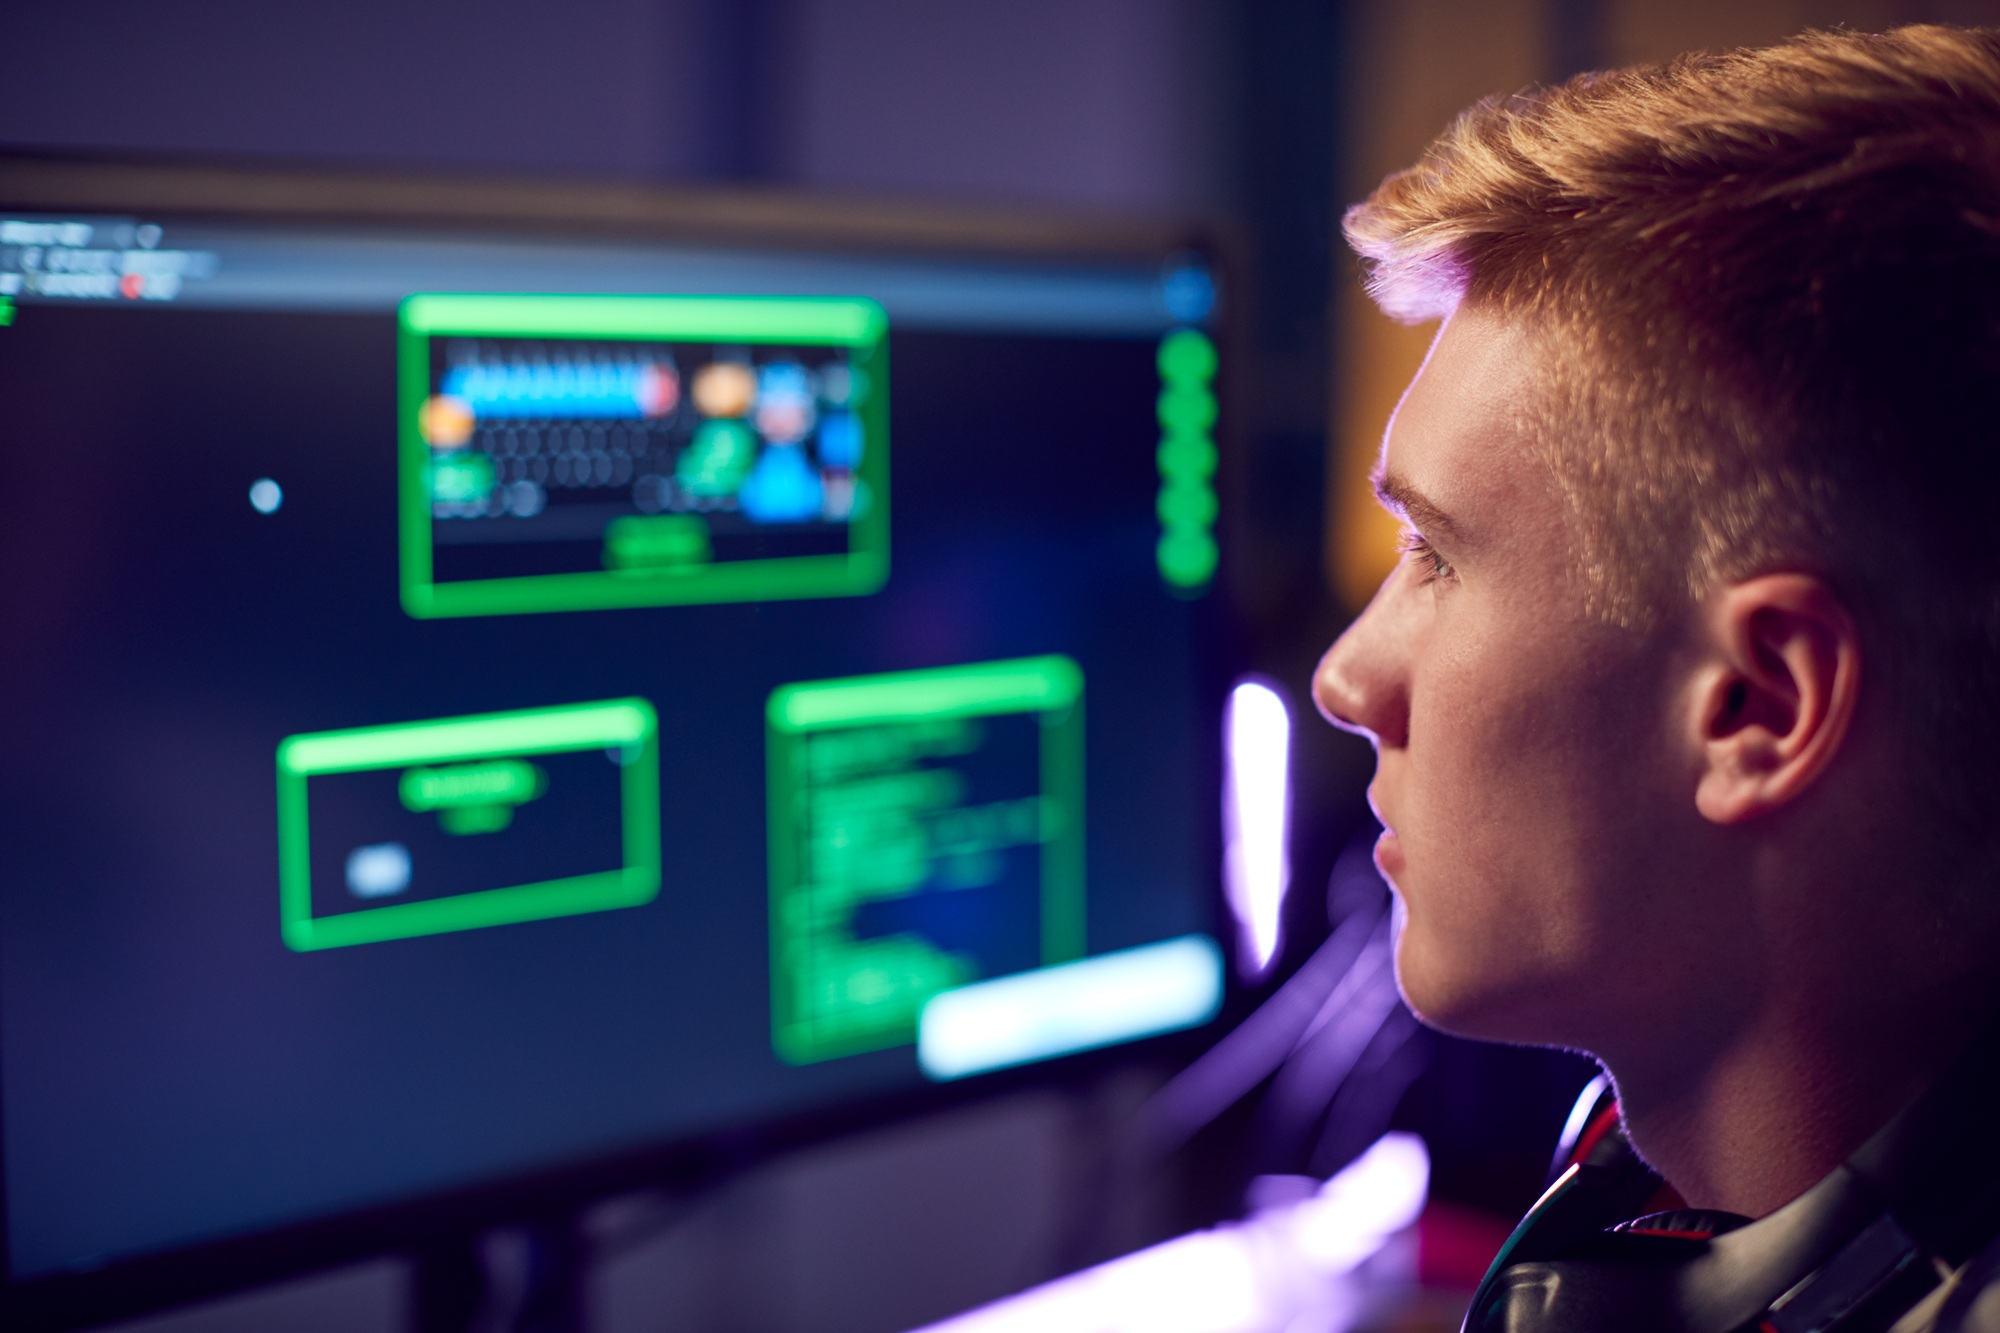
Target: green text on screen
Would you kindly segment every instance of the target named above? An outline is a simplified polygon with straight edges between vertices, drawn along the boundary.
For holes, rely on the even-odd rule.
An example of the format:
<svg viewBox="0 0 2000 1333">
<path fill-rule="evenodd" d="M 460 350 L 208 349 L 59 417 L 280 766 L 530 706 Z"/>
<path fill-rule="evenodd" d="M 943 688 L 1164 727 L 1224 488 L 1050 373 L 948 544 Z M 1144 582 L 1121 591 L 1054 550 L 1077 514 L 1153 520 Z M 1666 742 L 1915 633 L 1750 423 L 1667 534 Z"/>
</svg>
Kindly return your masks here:
<svg viewBox="0 0 2000 1333">
<path fill-rule="evenodd" d="M 782 1058 L 797 1064 L 915 1042 L 918 1015 L 931 996 L 978 978 L 977 960 L 914 931 L 858 935 L 857 915 L 880 903 L 1016 883 L 1030 887 L 1038 964 L 1066 962 L 1084 954 L 1083 677 L 1072 659 L 1054 655 L 786 685 L 774 692 L 767 708 L 774 1046 Z"/>
</svg>

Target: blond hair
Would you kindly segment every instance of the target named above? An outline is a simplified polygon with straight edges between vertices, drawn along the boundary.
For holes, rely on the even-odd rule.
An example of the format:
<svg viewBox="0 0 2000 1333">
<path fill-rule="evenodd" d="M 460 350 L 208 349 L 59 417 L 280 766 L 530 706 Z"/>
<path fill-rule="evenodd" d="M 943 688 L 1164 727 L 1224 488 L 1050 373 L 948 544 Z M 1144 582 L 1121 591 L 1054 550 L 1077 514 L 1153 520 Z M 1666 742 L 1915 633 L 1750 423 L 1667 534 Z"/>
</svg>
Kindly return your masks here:
<svg viewBox="0 0 2000 1333">
<path fill-rule="evenodd" d="M 1516 316 L 1543 337 L 1554 370 L 1533 426 L 1569 506 L 1584 594 L 1607 619 L 1638 626 L 1716 584 L 1783 567 L 1823 574 L 1856 606 L 1909 706 L 1927 769 L 1965 821 L 1985 818 L 2000 736 L 2000 158 L 2000 32 L 1914 25 L 1878 35 L 1811 31 L 1783 44 L 1595 74 L 1472 106 L 1408 168 L 1346 214 L 1344 229 L 1384 310 L 1411 322 L 1447 315 L 1463 302 Z"/>
</svg>

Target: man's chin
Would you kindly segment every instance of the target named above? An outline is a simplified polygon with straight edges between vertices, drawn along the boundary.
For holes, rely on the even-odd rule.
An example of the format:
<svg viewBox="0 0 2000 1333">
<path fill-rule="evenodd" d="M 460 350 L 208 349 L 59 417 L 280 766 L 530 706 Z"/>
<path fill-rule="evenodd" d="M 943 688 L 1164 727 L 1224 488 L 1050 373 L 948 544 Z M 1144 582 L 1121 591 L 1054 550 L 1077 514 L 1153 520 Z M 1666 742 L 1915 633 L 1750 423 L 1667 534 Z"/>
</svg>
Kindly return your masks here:
<svg viewBox="0 0 2000 1333">
<path fill-rule="evenodd" d="M 1399 898 L 1394 970 L 1399 993 L 1412 1014 L 1427 1026 L 1453 1036 L 1482 1041 L 1524 1045 L 1565 1045 L 1538 1006 L 1524 1003 L 1521 984 L 1507 985 L 1453 965 L 1411 939 L 1402 916 Z"/>
<path fill-rule="evenodd" d="M 1449 1035 L 1477 1038 L 1478 1034 L 1468 1029 L 1458 1006 L 1420 982 L 1414 985 L 1399 960 L 1396 970 L 1396 983 L 1403 1002 L 1415 1017 L 1426 1026 Z"/>
</svg>

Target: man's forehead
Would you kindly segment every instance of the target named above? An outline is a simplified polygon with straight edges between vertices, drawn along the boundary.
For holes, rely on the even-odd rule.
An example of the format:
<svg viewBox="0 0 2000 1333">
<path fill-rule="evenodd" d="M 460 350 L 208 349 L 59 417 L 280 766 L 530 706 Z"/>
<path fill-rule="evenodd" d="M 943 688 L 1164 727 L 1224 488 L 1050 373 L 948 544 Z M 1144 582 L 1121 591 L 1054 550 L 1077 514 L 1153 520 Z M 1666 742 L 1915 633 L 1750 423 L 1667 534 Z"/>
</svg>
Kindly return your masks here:
<svg viewBox="0 0 2000 1333">
<path fill-rule="evenodd" d="M 1531 461 L 1522 432 L 1523 411 L 1540 363 L 1540 349 L 1516 324 L 1479 308 L 1461 308 L 1442 328 L 1423 365 L 1393 414 L 1374 479 L 1383 504 L 1425 530 L 1450 529 L 1466 520 L 1463 508 L 1484 493 L 1517 490 Z"/>
</svg>

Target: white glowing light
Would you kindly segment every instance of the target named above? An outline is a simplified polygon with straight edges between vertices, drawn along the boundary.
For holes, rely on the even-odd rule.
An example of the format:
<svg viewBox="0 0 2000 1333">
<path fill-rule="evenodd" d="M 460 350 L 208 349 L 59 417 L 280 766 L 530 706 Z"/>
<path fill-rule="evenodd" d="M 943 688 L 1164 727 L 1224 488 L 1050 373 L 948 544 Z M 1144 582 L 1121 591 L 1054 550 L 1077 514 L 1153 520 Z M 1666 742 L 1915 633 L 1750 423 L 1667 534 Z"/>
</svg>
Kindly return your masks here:
<svg viewBox="0 0 2000 1333">
<path fill-rule="evenodd" d="M 283 497 L 282 489 L 273 479 L 266 477 L 255 480 L 249 490 L 249 501 L 259 513 L 268 514 L 275 512 L 280 507 Z"/>
<path fill-rule="evenodd" d="M 1429 1165 L 1425 1147 L 1416 1136 L 1392 1132 L 1305 1199 L 1260 1211 L 1244 1222 L 1192 1233 L 1035 1288 L 934 1325 L 920 1333 L 1281 1333 L 1295 1329 L 1348 1329 L 1361 1303 L 1358 1270 L 1419 1217 L 1427 1194 Z"/>
<path fill-rule="evenodd" d="M 1193 935 L 958 987 L 933 996 L 920 1012 L 917 1047 L 920 1068 L 932 1079 L 947 1080 L 1197 1026 L 1218 1012 L 1223 992 L 1222 961 L 1215 943 L 1204 936 Z"/>
<path fill-rule="evenodd" d="M 1240 933 L 1239 968 L 1250 980 L 1267 972 L 1278 951 L 1281 913 L 1290 873 L 1288 852 L 1290 715 L 1283 699 L 1271 685 L 1247 679 L 1232 689 L 1226 712 L 1225 835 L 1225 887 Z"/>
<path fill-rule="evenodd" d="M 1599 1072 L 1578 1095 L 1558 1141 L 1566 1149 L 1572 1149 L 1578 1144 L 1590 1122 L 1591 1115 L 1609 1084 L 1608 1075 Z"/>
<path fill-rule="evenodd" d="M 1418 1136 L 1394 1132 L 1377 1141 L 1370 1149 L 1326 1183 L 1317 1193 L 1290 1209 L 1289 1227 L 1298 1252 L 1321 1271 L 1348 1271 L 1375 1252 L 1386 1237 L 1415 1222 L 1427 1198 L 1429 1163 L 1426 1149 Z"/>
<path fill-rule="evenodd" d="M 409 887 L 412 876 L 412 859 L 408 850 L 402 843 L 391 842 L 356 847 L 347 858 L 345 869 L 347 885 L 354 895 L 365 899 L 398 895 Z"/>
</svg>

